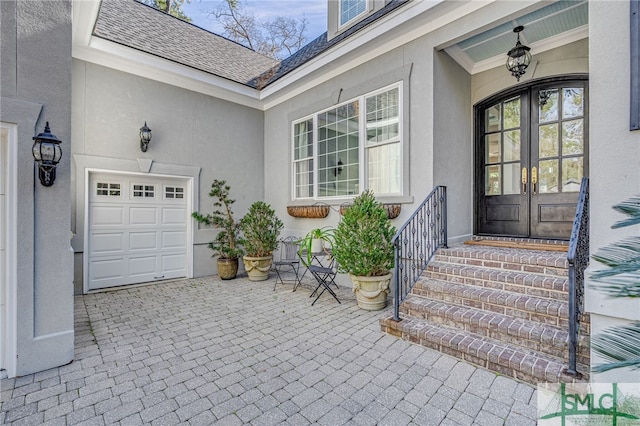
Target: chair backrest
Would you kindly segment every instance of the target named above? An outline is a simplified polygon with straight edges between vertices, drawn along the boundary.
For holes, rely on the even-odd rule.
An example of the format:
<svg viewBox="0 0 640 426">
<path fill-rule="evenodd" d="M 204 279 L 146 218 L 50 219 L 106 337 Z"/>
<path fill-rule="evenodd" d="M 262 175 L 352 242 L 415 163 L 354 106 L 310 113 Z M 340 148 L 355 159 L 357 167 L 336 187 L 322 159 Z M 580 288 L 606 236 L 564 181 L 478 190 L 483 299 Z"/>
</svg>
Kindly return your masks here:
<svg viewBox="0 0 640 426">
<path fill-rule="evenodd" d="M 280 261 L 299 261 L 299 257 L 298 253 L 300 246 L 299 239 L 292 236 L 290 236 L 285 238 L 280 241 Z"/>
</svg>

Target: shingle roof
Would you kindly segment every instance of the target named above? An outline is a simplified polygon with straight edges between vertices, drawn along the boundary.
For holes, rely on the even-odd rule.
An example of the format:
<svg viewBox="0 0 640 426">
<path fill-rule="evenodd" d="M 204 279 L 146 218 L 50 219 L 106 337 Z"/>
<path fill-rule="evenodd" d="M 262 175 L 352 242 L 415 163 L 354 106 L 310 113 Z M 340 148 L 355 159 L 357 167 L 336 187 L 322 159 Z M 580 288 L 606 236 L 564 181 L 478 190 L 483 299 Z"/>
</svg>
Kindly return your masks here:
<svg viewBox="0 0 640 426">
<path fill-rule="evenodd" d="M 93 32 L 95 36 L 218 76 L 252 87 L 256 87 L 256 77 L 277 65 L 278 61 L 274 60 L 232 41 L 133 0 L 103 0 L 100 9 Z"/>
<path fill-rule="evenodd" d="M 287 58 L 270 70 L 258 77 L 256 86 L 260 88 L 264 88 L 298 67 L 346 39 L 378 19 L 412 0 L 390 0 L 384 7 L 348 29 L 332 39 L 328 41 L 326 32 L 299 50 L 291 56 Z"/>
</svg>

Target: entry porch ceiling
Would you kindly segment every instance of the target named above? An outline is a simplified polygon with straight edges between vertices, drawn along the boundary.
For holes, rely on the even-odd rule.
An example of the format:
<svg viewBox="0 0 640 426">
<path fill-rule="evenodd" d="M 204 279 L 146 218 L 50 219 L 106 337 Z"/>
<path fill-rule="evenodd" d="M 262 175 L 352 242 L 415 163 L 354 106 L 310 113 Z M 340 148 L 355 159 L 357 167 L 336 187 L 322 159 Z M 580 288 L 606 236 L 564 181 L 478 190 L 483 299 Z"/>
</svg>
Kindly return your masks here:
<svg viewBox="0 0 640 426">
<path fill-rule="evenodd" d="M 531 48 L 532 55 L 564 45 L 588 37 L 588 0 L 561 0 L 553 3 L 534 11 L 500 24 L 482 32 L 473 35 L 445 48 L 446 52 L 471 74 L 475 74 L 486 70 L 505 65 L 508 51 L 515 46 L 517 36 L 512 29 L 521 24 L 525 28 L 520 34 L 521 43 Z"/>
</svg>

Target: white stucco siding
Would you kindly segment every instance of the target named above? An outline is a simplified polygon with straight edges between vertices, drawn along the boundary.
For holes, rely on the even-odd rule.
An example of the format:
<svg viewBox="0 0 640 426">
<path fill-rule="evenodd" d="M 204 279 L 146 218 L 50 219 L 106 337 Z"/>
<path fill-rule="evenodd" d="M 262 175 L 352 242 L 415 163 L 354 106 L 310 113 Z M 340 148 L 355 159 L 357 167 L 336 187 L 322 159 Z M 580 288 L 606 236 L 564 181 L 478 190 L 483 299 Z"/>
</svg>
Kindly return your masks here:
<svg viewBox="0 0 640 426">
<path fill-rule="evenodd" d="M 1 13 L 2 43 L 0 121 L 15 124 L 15 193 L 20 195 L 10 207 L 15 214 L 15 232 L 18 237 L 15 246 L 15 284 L 14 300 L 7 300 L 7 311 L 13 313 L 15 344 L 10 374 L 24 375 L 65 364 L 73 359 L 74 341 L 73 318 L 73 271 L 69 229 L 70 219 L 69 206 L 71 202 L 70 186 L 71 90 L 71 2 L 62 0 L 49 2 L 7 1 L 0 2 Z M 42 187 L 34 171 L 34 161 L 31 151 L 34 135 L 43 131 L 48 120 L 52 131 L 62 142 L 62 159 L 58 165 L 54 186 Z"/>
<path fill-rule="evenodd" d="M 213 179 L 225 179 L 231 186 L 232 197 L 237 200 L 234 210 L 239 220 L 252 202 L 264 199 L 263 112 L 180 88 L 78 60 L 73 61 L 73 145 L 75 185 L 74 232 L 73 246 L 76 253 L 76 294 L 82 291 L 82 271 L 78 264 L 84 251 L 85 168 L 117 172 L 145 173 L 194 178 L 193 210 L 205 212 L 213 210 L 208 192 Z M 194 224 L 193 247 L 193 276 L 203 276 L 216 273 L 215 264 L 206 245 L 214 236 L 214 230 Z M 152 138 L 147 152 L 141 152 L 139 145 L 139 128 L 146 122 L 152 130 Z"/>
<path fill-rule="evenodd" d="M 611 225 L 624 217 L 610 209 L 613 205 L 640 193 L 640 131 L 629 131 L 630 90 L 630 64 L 629 60 L 630 14 L 629 2 L 619 2 L 591 1 L 589 5 L 589 16 L 598 18 L 590 20 L 589 34 L 590 100 L 590 207 L 591 253 L 626 236 L 638 235 L 639 226 L 611 230 Z M 627 298 L 611 298 L 599 292 L 589 289 L 590 282 L 587 278 L 586 310 L 591 313 L 592 335 L 609 326 L 640 320 L 640 300 Z M 608 373 L 595 375 L 592 380 L 598 382 L 640 382 L 640 370 L 617 369 Z M 592 352 L 592 364 L 599 364 L 603 360 Z M 592 262 L 589 270 L 601 269 L 602 265 Z"/>
</svg>

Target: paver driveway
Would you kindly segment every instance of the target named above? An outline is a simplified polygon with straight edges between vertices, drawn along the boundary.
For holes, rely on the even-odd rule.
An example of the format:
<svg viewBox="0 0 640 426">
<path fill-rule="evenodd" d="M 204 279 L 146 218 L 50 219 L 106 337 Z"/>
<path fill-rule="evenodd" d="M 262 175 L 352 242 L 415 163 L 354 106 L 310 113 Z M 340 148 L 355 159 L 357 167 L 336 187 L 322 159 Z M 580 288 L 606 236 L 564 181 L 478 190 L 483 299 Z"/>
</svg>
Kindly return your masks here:
<svg viewBox="0 0 640 426">
<path fill-rule="evenodd" d="M 519 425 L 535 424 L 535 388 L 381 333 L 377 319 L 380 314 L 359 310 L 349 289 L 339 289 L 340 305 L 327 294 L 311 307 L 310 283 L 292 293 L 291 286 L 279 286 L 274 293 L 272 281 L 254 283 L 243 278 L 227 281 L 209 277 L 130 288 L 81 296 L 75 298 L 76 358 L 71 364 L 20 378 L 1 380 L 2 400 L 0 424 L 186 424 L 261 425 L 318 423 L 323 425 L 360 424 L 402 425 L 409 424 L 434 425 L 442 424 Z"/>
</svg>

